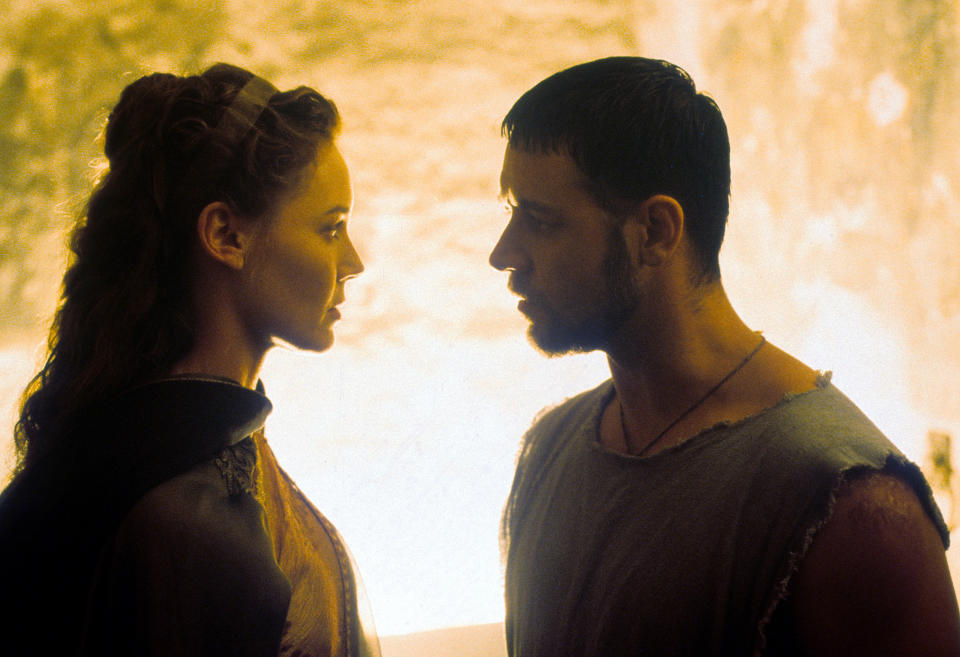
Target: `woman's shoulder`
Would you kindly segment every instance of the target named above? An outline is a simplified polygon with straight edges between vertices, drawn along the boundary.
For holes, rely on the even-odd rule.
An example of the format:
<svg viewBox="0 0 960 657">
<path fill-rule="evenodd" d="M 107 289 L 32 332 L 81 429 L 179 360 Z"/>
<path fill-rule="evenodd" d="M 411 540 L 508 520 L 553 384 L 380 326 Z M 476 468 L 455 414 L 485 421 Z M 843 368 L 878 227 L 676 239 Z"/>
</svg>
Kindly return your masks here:
<svg viewBox="0 0 960 657">
<path fill-rule="evenodd" d="M 277 654 L 291 596 L 290 584 L 277 565 L 272 544 L 265 531 L 262 507 L 249 494 L 229 495 L 214 463 L 205 463 L 155 486 L 139 499 L 123 519 L 101 557 L 95 590 L 91 627 L 87 629 L 93 645 L 137 645 L 145 642 L 165 654 L 196 654 L 250 657 Z"/>
<path fill-rule="evenodd" d="M 162 576 L 164 571 L 201 592 L 218 597 L 251 596 L 251 600 L 287 607 L 291 587 L 276 563 L 273 546 L 266 532 L 264 511 L 258 501 L 249 494 L 230 495 L 215 464 L 207 462 L 164 482 L 147 492 L 133 507 L 119 526 L 116 536 L 116 550 L 129 562 L 146 573 Z"/>
</svg>

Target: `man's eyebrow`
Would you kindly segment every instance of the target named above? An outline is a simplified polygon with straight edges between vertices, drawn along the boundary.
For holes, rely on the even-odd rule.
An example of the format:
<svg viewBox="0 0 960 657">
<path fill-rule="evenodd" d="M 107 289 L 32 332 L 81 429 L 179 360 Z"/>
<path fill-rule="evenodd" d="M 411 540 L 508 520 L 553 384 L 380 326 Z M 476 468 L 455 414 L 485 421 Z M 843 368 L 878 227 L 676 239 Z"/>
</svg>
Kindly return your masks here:
<svg viewBox="0 0 960 657">
<path fill-rule="evenodd" d="M 534 211 L 543 214 L 558 215 L 562 215 L 563 213 L 561 208 L 548 204 L 526 199 L 518 199 L 514 197 L 511 201 L 511 204 L 520 209 L 528 211 Z"/>
</svg>

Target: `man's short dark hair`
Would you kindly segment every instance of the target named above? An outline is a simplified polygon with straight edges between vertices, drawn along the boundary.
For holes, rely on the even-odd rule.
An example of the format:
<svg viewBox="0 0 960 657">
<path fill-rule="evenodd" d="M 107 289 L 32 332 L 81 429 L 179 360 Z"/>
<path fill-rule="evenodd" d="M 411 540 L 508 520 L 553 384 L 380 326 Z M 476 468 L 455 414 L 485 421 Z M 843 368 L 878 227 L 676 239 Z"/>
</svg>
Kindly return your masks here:
<svg viewBox="0 0 960 657">
<path fill-rule="evenodd" d="M 729 143 L 725 122 L 714 100 L 697 91 L 692 79 L 682 68 L 665 61 L 634 57 L 612 57 L 577 65 L 550 76 L 522 95 L 503 120 L 502 131 L 512 148 L 537 152 L 560 152 L 569 154 L 586 177 L 599 204 L 616 216 L 657 193 L 674 197 L 685 210 L 685 228 L 699 260 L 698 283 L 719 279 L 719 253 L 729 209 L 730 176 Z"/>
</svg>

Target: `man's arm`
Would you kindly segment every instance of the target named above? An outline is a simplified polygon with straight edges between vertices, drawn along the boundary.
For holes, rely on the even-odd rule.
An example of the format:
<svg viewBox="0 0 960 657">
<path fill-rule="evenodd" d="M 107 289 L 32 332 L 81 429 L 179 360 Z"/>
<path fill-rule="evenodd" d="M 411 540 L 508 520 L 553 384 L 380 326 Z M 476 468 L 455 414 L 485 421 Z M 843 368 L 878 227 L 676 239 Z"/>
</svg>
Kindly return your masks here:
<svg viewBox="0 0 960 657">
<path fill-rule="evenodd" d="M 897 656 L 960 657 L 960 615 L 940 536 L 911 487 L 893 475 L 873 474 L 846 483 L 839 492 L 833 514 L 816 536 L 798 571 L 793 586 L 795 628 L 808 656 L 817 657 L 868 655 L 875 657 Z"/>
</svg>

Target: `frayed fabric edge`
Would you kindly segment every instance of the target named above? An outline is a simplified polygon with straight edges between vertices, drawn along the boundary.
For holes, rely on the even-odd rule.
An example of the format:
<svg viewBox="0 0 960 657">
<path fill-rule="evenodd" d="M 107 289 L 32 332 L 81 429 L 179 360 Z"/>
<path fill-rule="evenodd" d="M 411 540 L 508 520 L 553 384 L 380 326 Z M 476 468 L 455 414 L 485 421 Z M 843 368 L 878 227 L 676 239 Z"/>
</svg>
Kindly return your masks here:
<svg viewBox="0 0 960 657">
<path fill-rule="evenodd" d="M 808 528 L 798 548 L 790 553 L 784 575 L 780 579 L 773 591 L 773 595 L 757 627 L 757 640 L 752 657 L 762 657 L 767 647 L 766 630 L 778 606 L 788 595 L 790 585 L 817 534 L 832 517 L 839 492 L 851 477 L 866 474 L 889 474 L 900 478 L 914 489 L 924 509 L 934 522 L 945 548 L 949 547 L 950 538 L 949 533 L 940 511 L 933 500 L 932 491 L 918 467 L 903 455 L 891 452 L 887 454 L 883 467 L 876 467 L 868 465 L 855 465 L 841 471 L 830 490 L 825 507 L 820 519 Z"/>
<path fill-rule="evenodd" d="M 800 565 L 809 550 L 817 533 L 832 517 L 839 491 L 846 481 L 848 473 L 855 468 L 850 468 L 840 472 L 829 493 L 825 509 L 820 520 L 816 522 L 807 529 L 798 549 L 790 552 L 787 562 L 786 571 L 777 584 L 774 589 L 772 598 L 758 624 L 757 642 L 752 657 L 761 657 L 767 648 L 766 631 L 775 611 L 779 605 L 787 596 L 790 584 Z"/>
</svg>

